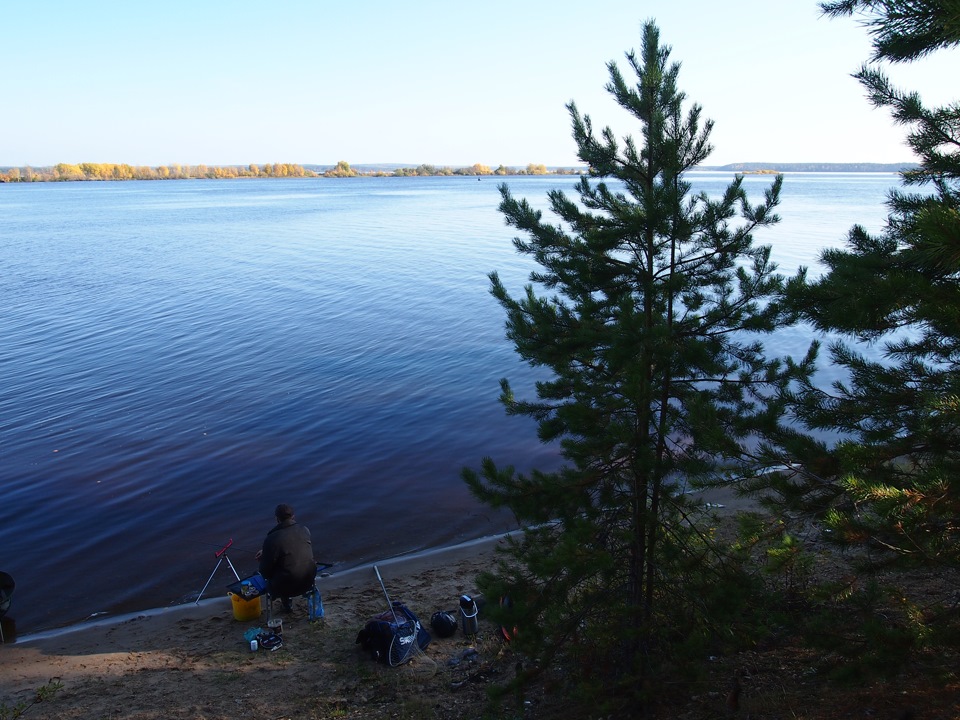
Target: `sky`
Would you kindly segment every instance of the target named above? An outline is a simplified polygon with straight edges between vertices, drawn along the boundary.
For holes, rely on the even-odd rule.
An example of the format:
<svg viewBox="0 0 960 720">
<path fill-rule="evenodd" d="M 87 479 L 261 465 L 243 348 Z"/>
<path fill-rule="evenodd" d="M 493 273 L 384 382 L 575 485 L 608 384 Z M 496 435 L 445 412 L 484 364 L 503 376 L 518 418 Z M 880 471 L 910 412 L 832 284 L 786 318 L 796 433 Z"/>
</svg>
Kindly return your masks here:
<svg viewBox="0 0 960 720">
<path fill-rule="evenodd" d="M 177 163 L 192 165 L 382 163 L 462 167 L 474 164 L 572 166 L 578 163 L 566 105 L 570 100 L 599 127 L 609 125 L 618 136 L 639 135 L 639 125 L 604 91 L 611 59 L 630 77 L 624 53 L 640 47 L 642 22 L 654 19 L 680 68 L 679 87 L 715 123 L 708 166 L 739 162 L 909 162 L 915 159 L 887 111 L 873 109 L 852 75 L 870 55 L 869 33 L 853 18 L 823 18 L 815 0 L 579 0 L 392 1 L 247 0 L 0 0 L 5 50 L 0 72 L 0 167 L 89 162 L 158 166 Z M 955 101 L 960 51 L 945 51 L 913 64 L 888 68 L 897 86 L 918 91 L 929 104 Z"/>
</svg>

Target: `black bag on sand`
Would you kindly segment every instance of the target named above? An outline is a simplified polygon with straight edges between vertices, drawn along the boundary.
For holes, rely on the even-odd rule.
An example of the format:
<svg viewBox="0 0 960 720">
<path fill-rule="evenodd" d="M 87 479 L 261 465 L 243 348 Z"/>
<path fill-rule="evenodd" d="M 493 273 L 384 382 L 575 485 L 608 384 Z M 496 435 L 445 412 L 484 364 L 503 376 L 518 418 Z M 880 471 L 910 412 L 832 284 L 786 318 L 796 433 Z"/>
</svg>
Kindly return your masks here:
<svg viewBox="0 0 960 720">
<path fill-rule="evenodd" d="M 422 626 L 416 615 L 399 601 L 393 601 L 391 609 L 372 618 L 359 633 L 355 642 L 365 651 L 369 652 L 374 659 L 395 668 L 411 659 L 417 650 L 425 650 L 431 641 L 431 636 Z"/>
<path fill-rule="evenodd" d="M 442 638 L 448 638 L 454 635 L 458 626 L 456 618 L 450 612 L 442 611 L 438 611 L 433 614 L 430 625 L 435 635 Z"/>
</svg>

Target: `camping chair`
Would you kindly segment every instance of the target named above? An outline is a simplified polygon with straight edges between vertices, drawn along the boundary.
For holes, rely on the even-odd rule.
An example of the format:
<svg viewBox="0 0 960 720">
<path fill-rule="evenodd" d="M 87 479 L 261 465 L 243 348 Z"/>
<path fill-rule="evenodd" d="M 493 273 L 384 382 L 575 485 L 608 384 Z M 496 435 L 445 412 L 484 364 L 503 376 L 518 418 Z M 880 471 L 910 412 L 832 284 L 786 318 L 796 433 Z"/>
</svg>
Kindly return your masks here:
<svg viewBox="0 0 960 720">
<path fill-rule="evenodd" d="M 322 597 L 317 584 L 317 580 L 323 573 L 327 569 L 333 565 L 329 563 L 317 563 L 317 573 L 310 588 L 299 596 L 307 600 L 309 620 L 313 621 L 322 619 L 324 616 L 324 610 L 322 601 Z M 273 619 L 273 608 L 275 600 L 280 600 L 281 596 L 273 596 L 268 589 L 265 594 L 267 599 L 268 627 Z"/>
</svg>

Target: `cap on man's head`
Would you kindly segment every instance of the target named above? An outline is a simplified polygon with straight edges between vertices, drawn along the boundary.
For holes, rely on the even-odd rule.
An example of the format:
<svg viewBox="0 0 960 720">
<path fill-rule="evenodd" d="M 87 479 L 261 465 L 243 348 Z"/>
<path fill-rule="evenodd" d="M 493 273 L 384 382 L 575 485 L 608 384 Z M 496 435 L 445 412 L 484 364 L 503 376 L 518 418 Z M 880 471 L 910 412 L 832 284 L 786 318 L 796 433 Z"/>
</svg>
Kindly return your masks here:
<svg viewBox="0 0 960 720">
<path fill-rule="evenodd" d="M 275 517 L 279 520 L 285 520 L 293 517 L 294 513 L 293 508 L 289 505 L 284 503 L 277 506 L 275 510 Z"/>
</svg>

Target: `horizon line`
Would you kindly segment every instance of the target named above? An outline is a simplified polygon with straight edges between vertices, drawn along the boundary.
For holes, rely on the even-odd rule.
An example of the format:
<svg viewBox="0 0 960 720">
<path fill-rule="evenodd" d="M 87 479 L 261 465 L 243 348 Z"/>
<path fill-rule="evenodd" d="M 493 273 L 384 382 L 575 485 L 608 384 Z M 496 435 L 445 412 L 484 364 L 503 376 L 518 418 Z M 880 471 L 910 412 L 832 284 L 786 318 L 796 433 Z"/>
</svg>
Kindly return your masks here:
<svg viewBox="0 0 960 720">
<path fill-rule="evenodd" d="M 0 171 L 14 169 L 52 169 L 60 165 L 77 166 L 86 164 L 95 165 L 124 166 L 135 168 L 145 167 L 154 168 L 178 166 L 195 168 L 201 166 L 213 168 L 247 168 L 251 166 L 286 165 L 298 165 L 304 168 L 314 168 L 335 169 L 339 163 L 323 163 L 303 162 L 297 163 L 277 162 L 221 163 L 214 164 L 202 162 L 194 163 L 175 162 L 155 164 L 144 163 L 83 161 L 78 163 L 62 162 L 50 164 L 0 164 Z M 467 169 L 476 165 L 493 168 L 525 168 L 532 165 L 556 169 L 585 169 L 589 166 L 585 163 L 565 164 L 550 164 L 538 163 L 510 164 L 500 163 L 493 165 L 483 163 L 455 164 L 377 162 L 347 162 L 351 168 L 368 167 L 374 168 L 413 169 L 420 167 L 431 167 L 439 169 Z M 741 161 L 722 163 L 697 165 L 696 168 L 724 168 L 740 166 L 760 166 L 773 169 L 779 166 L 813 165 L 830 166 L 850 165 L 895 166 L 911 167 L 920 164 L 914 161 L 836 161 L 825 160 L 821 161 Z"/>
</svg>

